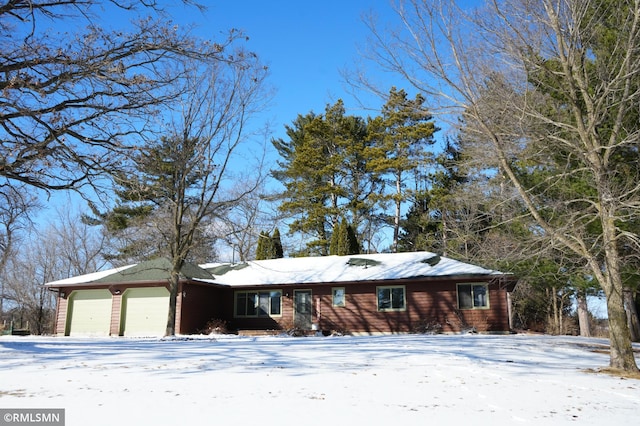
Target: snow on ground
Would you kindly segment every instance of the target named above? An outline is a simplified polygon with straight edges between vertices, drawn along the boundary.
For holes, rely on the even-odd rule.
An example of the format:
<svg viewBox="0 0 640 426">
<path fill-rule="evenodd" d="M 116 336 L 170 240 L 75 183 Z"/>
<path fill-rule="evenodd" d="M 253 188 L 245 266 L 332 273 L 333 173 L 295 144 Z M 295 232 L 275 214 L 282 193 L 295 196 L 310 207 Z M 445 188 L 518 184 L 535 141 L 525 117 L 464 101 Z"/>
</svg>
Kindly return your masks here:
<svg viewBox="0 0 640 426">
<path fill-rule="evenodd" d="M 53 337 L 0 337 L 0 408 L 65 408 L 67 426 L 132 424 L 145 425 L 291 425 L 350 424 L 455 425 L 459 424 L 490 425 L 635 424 L 640 414 L 640 381 L 584 372 L 608 365 L 608 355 L 600 350 L 607 346 L 607 340 L 525 335 L 498 336 L 478 335 L 399 335 L 363 337 L 249 337 L 225 336 L 168 340 L 115 338 L 89 339 Z"/>
</svg>

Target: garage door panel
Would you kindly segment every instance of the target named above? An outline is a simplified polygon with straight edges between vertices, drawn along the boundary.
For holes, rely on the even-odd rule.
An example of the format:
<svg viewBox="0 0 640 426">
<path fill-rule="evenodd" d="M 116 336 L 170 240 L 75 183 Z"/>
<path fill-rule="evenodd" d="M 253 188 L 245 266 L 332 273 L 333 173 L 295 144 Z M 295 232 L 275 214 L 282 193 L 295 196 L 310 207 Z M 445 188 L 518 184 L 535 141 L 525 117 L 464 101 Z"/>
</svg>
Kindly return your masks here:
<svg viewBox="0 0 640 426">
<path fill-rule="evenodd" d="M 154 336 L 162 336 L 165 332 L 168 312 L 169 298 L 169 291 L 164 287 L 153 287 L 151 288 L 144 288 L 128 289 L 123 293 L 122 310 L 122 325 L 121 334 L 125 336 L 135 336 L 139 337 Z"/>
<path fill-rule="evenodd" d="M 67 325 L 67 335 L 74 336 L 108 336 L 110 329 L 112 302 L 112 296 L 108 289 L 96 289 L 94 290 L 75 290 L 70 294 L 69 299 Z"/>
</svg>

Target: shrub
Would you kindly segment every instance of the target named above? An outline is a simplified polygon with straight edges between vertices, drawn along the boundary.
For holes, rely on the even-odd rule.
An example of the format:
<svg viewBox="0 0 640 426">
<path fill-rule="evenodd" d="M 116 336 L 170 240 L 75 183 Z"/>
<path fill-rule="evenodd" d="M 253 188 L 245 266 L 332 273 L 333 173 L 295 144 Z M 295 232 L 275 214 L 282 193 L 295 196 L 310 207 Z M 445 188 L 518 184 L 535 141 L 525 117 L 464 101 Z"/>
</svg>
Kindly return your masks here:
<svg viewBox="0 0 640 426">
<path fill-rule="evenodd" d="M 227 322 L 223 320 L 219 319 L 212 319 L 207 322 L 205 328 L 201 332 L 206 335 L 215 334 L 224 334 L 228 333 Z"/>
<path fill-rule="evenodd" d="M 438 334 L 442 332 L 442 324 L 436 321 L 432 320 L 420 320 L 412 325 L 412 332 L 418 334 Z"/>
</svg>

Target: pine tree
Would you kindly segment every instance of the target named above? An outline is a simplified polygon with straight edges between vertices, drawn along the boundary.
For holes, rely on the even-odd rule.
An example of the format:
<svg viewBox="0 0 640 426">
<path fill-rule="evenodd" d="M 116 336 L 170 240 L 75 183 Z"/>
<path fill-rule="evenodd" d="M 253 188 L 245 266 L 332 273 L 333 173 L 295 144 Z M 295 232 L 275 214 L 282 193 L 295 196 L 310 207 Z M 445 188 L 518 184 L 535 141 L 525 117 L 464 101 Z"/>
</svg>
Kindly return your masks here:
<svg viewBox="0 0 640 426">
<path fill-rule="evenodd" d="M 373 144 L 368 150 L 371 160 L 368 164 L 369 170 L 386 177 L 389 182 L 394 189 L 392 193 L 382 194 L 379 198 L 385 201 L 391 201 L 395 207 L 394 213 L 391 217 L 393 224 L 393 239 L 392 250 L 397 252 L 399 236 L 402 204 L 410 199 L 411 192 L 406 186 L 407 175 L 413 174 L 418 168 L 427 166 L 433 160 L 426 147 L 433 145 L 435 141 L 433 135 L 437 130 L 430 114 L 424 105 L 425 99 L 420 93 L 413 100 L 409 99 L 406 92 L 392 87 L 387 101 L 383 107 L 381 115 L 369 121 L 370 134 Z"/>
<path fill-rule="evenodd" d="M 379 182 L 367 168 L 368 161 L 365 155 L 372 152 L 366 149 L 368 142 L 366 121 L 358 117 L 346 115 L 343 102 L 339 101 L 334 105 L 328 105 L 323 115 L 309 114 L 297 117 L 292 126 L 287 127 L 288 140 L 280 139 L 272 141 L 282 159 L 274 175 L 286 188 L 279 197 L 283 200 L 279 207 L 280 211 L 293 217 L 289 230 L 293 233 L 298 232 L 313 236 L 307 244 L 307 252 L 325 255 L 329 252 L 331 230 L 338 224 L 339 217 L 347 210 L 357 229 L 363 223 L 372 220 L 375 198 L 370 196 L 378 189 Z"/>
<path fill-rule="evenodd" d="M 452 228 L 463 219 L 468 209 L 460 209 L 458 201 L 461 195 L 456 193 L 469 179 L 462 170 L 463 154 L 458 142 L 447 138 L 444 151 L 435 157 L 434 164 L 436 168 L 428 177 L 430 184 L 430 188 L 416 192 L 413 203 L 401 225 L 401 231 L 399 235 L 399 251 L 415 251 L 424 250 L 431 251 L 447 256 L 451 244 L 454 248 L 454 252 L 460 252 L 455 249 L 455 245 L 459 243 L 453 234 Z M 482 232 L 476 228 L 473 232 Z"/>
</svg>

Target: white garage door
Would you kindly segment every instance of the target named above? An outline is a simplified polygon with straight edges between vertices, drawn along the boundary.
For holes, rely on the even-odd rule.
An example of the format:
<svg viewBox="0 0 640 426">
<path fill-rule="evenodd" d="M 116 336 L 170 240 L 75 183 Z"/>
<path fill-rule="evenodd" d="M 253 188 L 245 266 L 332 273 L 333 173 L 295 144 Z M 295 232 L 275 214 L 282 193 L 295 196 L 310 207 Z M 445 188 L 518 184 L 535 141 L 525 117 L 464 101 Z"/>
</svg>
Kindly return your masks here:
<svg viewBox="0 0 640 426">
<path fill-rule="evenodd" d="M 169 301 L 169 293 L 167 289 L 163 287 L 153 287 L 151 288 L 140 288 L 128 289 L 123 293 L 122 306 L 122 334 L 125 336 L 136 336 L 140 337 L 153 336 L 163 336 L 165 333 L 167 320 Z"/>
<path fill-rule="evenodd" d="M 71 293 L 69 297 L 66 334 L 72 336 L 108 336 L 110 331 L 112 300 L 111 293 L 106 289 L 96 289 L 94 290 L 76 290 Z"/>
</svg>

